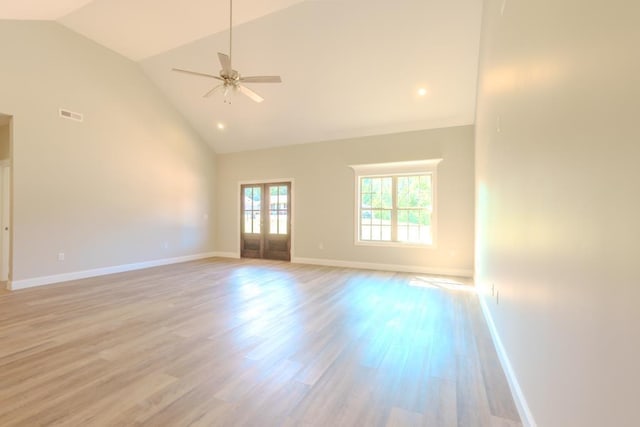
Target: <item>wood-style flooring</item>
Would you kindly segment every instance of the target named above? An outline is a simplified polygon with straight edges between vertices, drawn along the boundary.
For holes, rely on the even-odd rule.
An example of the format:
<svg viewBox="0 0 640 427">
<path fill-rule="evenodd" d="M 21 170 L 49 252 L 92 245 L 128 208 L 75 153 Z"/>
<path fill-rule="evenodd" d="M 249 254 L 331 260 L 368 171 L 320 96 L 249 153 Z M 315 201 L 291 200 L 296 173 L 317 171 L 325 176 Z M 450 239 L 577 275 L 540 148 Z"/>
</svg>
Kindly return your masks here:
<svg viewBox="0 0 640 427">
<path fill-rule="evenodd" d="M 520 426 L 518 414 L 472 287 L 445 280 L 410 274 L 366 271 L 253 260 L 210 259 L 0 294 L 0 426 L 319 426 Z"/>
</svg>

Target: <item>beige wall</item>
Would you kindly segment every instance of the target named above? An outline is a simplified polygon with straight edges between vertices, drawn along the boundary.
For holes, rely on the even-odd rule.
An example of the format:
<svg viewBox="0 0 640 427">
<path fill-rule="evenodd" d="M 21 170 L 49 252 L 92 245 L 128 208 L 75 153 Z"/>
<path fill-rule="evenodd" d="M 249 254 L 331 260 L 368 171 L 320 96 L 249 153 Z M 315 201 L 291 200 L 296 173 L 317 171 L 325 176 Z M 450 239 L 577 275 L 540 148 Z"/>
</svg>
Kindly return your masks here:
<svg viewBox="0 0 640 427">
<path fill-rule="evenodd" d="M 509 1 L 501 18 L 502 0 L 485 0 L 476 131 L 477 211 L 477 278 L 517 378 L 538 425 L 546 427 L 638 426 L 637 398 L 640 381 L 640 271 L 638 265 L 640 234 L 640 126 L 640 57 L 638 53 L 640 4 L 626 1 Z M 488 293 L 491 283 L 501 292 L 499 306 Z"/>
<path fill-rule="evenodd" d="M 213 250 L 212 231 L 206 218 L 213 210 L 214 155 L 135 64 L 53 22 L 0 21 L 0 51 L 3 57 L 0 72 L 0 112 L 13 115 L 14 149 L 14 250 L 13 279 L 18 280 L 200 253 Z M 62 107 L 85 114 L 83 123 L 58 118 L 58 109 Z M 58 252 L 66 252 L 66 261 L 58 262 Z"/>
<path fill-rule="evenodd" d="M 0 160 L 6 160 L 10 158 L 10 127 L 7 123 L 7 125 L 0 125 Z"/>
<path fill-rule="evenodd" d="M 300 145 L 266 150 L 217 155 L 217 200 L 218 212 L 216 250 L 237 253 L 239 249 L 239 182 L 285 178 L 294 178 L 294 257 L 301 258 L 398 265 L 464 272 L 471 272 L 473 268 L 473 182 L 474 172 L 473 127 L 460 127 Z M 421 249 L 366 247 L 354 245 L 354 172 L 347 165 L 423 159 L 444 158 L 438 168 L 438 249 Z"/>
</svg>

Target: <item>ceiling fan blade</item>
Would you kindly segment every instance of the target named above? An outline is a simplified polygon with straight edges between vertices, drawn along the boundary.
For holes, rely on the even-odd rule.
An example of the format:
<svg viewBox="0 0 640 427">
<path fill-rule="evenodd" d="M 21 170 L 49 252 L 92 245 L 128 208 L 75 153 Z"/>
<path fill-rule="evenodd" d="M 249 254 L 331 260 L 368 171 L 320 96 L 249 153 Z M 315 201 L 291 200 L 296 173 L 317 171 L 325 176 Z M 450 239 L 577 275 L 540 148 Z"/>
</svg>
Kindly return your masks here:
<svg viewBox="0 0 640 427">
<path fill-rule="evenodd" d="M 239 80 L 243 82 L 250 83 L 281 83 L 282 81 L 281 77 L 279 76 L 249 76 L 247 77 L 241 77 Z"/>
<path fill-rule="evenodd" d="M 254 101 L 258 103 L 261 103 L 264 99 L 259 95 L 255 92 L 242 85 L 238 85 L 237 87 L 242 93 L 250 98 Z"/>
<path fill-rule="evenodd" d="M 184 73 L 199 76 L 217 79 L 218 80 L 223 80 L 223 79 L 217 76 L 210 74 L 203 73 L 187 70 L 175 68 L 173 68 L 172 71 Z"/>
<path fill-rule="evenodd" d="M 230 57 L 228 55 L 219 52 L 218 54 L 219 60 L 221 64 L 223 73 L 227 75 L 231 75 L 232 72 L 231 63 Z"/>
<path fill-rule="evenodd" d="M 211 96 L 214 92 L 224 86 L 224 84 L 219 84 L 203 95 L 203 98 L 207 98 Z"/>
</svg>

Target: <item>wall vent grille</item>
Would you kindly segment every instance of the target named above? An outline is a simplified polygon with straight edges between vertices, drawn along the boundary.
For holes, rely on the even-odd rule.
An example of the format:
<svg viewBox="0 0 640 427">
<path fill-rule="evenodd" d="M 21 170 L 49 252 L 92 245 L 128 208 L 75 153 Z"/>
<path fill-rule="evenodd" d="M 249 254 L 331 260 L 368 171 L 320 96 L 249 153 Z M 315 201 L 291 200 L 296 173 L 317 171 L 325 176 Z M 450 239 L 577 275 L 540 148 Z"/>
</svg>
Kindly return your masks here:
<svg viewBox="0 0 640 427">
<path fill-rule="evenodd" d="M 80 113 L 73 112 L 65 109 L 60 109 L 59 112 L 60 117 L 81 122 L 83 121 L 83 115 Z"/>
</svg>

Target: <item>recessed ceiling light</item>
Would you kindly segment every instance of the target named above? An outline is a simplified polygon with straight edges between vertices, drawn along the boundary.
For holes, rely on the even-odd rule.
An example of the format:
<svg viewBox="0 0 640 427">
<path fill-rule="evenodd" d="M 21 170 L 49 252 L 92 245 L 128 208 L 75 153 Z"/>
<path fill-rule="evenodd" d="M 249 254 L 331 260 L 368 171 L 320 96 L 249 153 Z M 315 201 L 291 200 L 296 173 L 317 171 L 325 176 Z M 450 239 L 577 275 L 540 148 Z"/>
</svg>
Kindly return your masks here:
<svg viewBox="0 0 640 427">
<path fill-rule="evenodd" d="M 425 88 L 419 88 L 417 92 L 419 96 L 425 96 L 427 93 L 427 89 Z"/>
<path fill-rule="evenodd" d="M 224 123 L 219 122 L 218 124 L 217 122 L 217 128 L 220 130 L 224 130 L 225 128 L 225 127 Z"/>
</svg>

